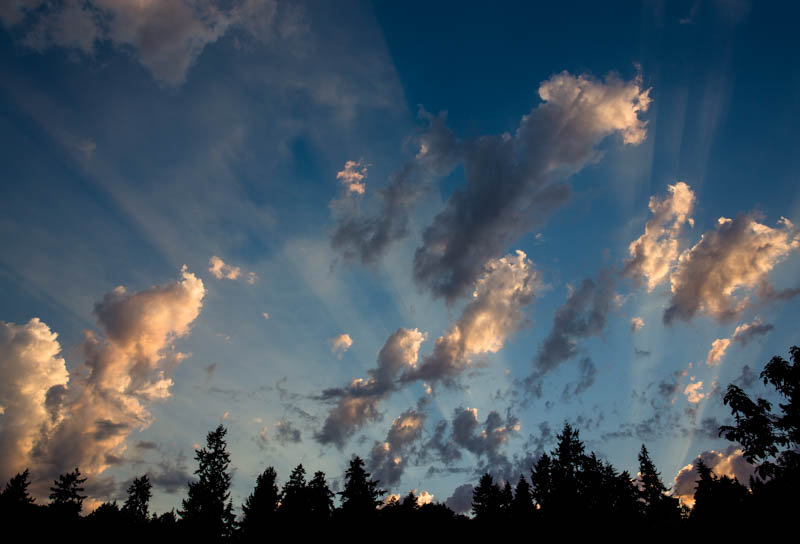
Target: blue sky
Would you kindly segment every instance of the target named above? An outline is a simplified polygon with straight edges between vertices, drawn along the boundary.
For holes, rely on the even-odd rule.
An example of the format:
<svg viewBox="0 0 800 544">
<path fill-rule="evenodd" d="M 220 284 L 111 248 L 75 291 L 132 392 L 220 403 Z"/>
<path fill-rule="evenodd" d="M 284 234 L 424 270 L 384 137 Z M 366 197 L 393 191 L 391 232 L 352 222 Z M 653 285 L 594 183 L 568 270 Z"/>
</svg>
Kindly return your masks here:
<svg viewBox="0 0 800 544">
<path fill-rule="evenodd" d="M 350 455 L 359 454 L 392 492 L 426 491 L 458 508 L 456 488 L 476 482 L 482 470 L 515 480 L 541 451 L 548 451 L 565 420 L 576 425 L 589 448 L 635 475 L 637 450 L 645 442 L 668 483 L 699 454 L 715 451 L 718 470 L 744 476 L 740 455 L 712 432 L 730 416 L 721 399 L 727 384 L 736 381 L 753 393 L 768 394 L 754 378 L 769 358 L 797 343 L 800 200 L 797 183 L 800 91 L 793 6 L 742 2 L 582 3 L 549 7 L 520 2 L 491 7 L 476 3 L 291 3 L 251 0 L 138 4 L 124 0 L 65 2 L 18 0 L 0 9 L 0 160 L 0 319 L 2 323 L 0 442 L 3 480 L 29 465 L 39 486 L 78 463 L 89 475 L 93 500 L 120 497 L 129 478 L 147 471 L 156 483 L 153 506 L 158 512 L 179 506 L 194 467 L 193 450 L 218 423 L 225 423 L 235 471 L 233 497 L 238 507 L 266 465 L 285 478 L 297 463 L 340 479 Z"/>
</svg>

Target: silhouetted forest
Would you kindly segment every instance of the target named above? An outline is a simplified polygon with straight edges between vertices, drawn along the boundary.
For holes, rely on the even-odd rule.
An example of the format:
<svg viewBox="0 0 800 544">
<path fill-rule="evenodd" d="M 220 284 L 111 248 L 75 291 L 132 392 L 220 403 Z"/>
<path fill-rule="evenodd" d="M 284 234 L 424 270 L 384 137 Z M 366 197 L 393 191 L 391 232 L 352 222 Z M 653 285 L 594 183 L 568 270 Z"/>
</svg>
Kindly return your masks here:
<svg viewBox="0 0 800 544">
<path fill-rule="evenodd" d="M 257 478 L 254 488 L 241 507 L 242 514 L 237 520 L 230 497 L 230 460 L 222 424 L 207 434 L 206 446 L 196 451 L 197 466 L 179 510 L 155 515 L 148 510 L 153 488 L 146 474 L 132 480 L 124 503 L 105 502 L 87 516 L 81 516 L 85 479 L 78 468 L 57 478 L 50 489 L 49 504 L 39 504 L 29 494 L 30 475 L 27 470 L 10 479 L 0 496 L 3 527 L 27 527 L 26 538 L 41 536 L 62 538 L 65 534 L 85 540 L 227 541 L 264 542 L 281 534 L 326 536 L 341 535 L 357 540 L 379 535 L 369 530 L 380 526 L 381 534 L 406 535 L 424 530 L 453 536 L 500 527 L 585 532 L 589 530 L 662 531 L 689 529 L 710 530 L 731 526 L 732 520 L 756 520 L 760 526 L 789 526 L 790 515 L 796 508 L 795 490 L 800 478 L 800 407 L 797 396 L 800 385 L 800 347 L 790 348 L 791 362 L 775 356 L 759 375 L 765 384 L 773 386 L 782 399 L 776 410 L 765 398 L 751 399 L 739 386 L 729 384 L 723 402 L 729 406 L 736 424 L 719 428 L 720 435 L 740 445 L 747 461 L 757 466 L 755 476 L 745 485 L 734 478 L 716 474 L 700 460 L 696 466 L 699 475 L 692 510 L 681 506 L 664 483 L 644 444 L 640 449 L 637 478 L 598 459 L 594 452 L 587 452 L 577 430 L 565 423 L 551 452 L 543 455 L 517 482 L 496 482 L 488 473 L 481 476 L 473 494 L 471 519 L 439 503 L 420 504 L 414 493 L 383 503 L 387 492 L 367 473 L 363 459 L 353 456 L 344 475 L 342 491 L 333 494 L 323 472 L 315 472 L 311 477 L 301 463 L 293 470 L 282 489 L 277 484 L 278 474 L 269 466 Z"/>
</svg>

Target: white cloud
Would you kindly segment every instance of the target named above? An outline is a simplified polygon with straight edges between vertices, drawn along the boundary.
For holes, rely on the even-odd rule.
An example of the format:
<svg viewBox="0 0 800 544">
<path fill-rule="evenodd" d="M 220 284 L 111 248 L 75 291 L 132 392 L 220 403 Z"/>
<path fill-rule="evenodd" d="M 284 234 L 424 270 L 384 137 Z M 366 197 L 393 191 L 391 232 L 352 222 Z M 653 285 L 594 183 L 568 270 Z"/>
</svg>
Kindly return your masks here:
<svg viewBox="0 0 800 544">
<path fill-rule="evenodd" d="M 741 314 L 749 305 L 749 296 L 738 294 L 766 284 L 768 273 L 791 252 L 800 248 L 800 237 L 791 222 L 782 217 L 775 229 L 757 222 L 753 215 L 740 215 L 734 220 L 721 217 L 715 230 L 704 233 L 699 242 L 681 254 L 676 270 L 670 276 L 672 295 L 670 306 L 664 314 L 664 320 L 668 323 L 677 317 L 688 321 L 699 311 L 720 320 L 732 319 Z"/>
<path fill-rule="evenodd" d="M 363 180 L 367 177 L 369 165 L 365 164 L 361 158 L 358 162 L 350 160 L 345 162 L 345 168 L 337 173 L 337 178 L 345 187 L 349 193 L 356 193 L 362 195 L 365 193 L 366 185 Z"/>
<path fill-rule="evenodd" d="M 703 386 L 703 381 L 693 381 L 688 384 L 684 390 L 684 394 L 686 395 L 688 402 L 694 404 L 698 403 L 708 395 L 701 391 Z"/>
<path fill-rule="evenodd" d="M 730 445 L 724 453 L 713 450 L 701 452 L 692 463 L 682 468 L 674 478 L 672 489 L 672 496 L 680 499 L 681 503 L 689 507 L 694 507 L 694 495 L 699 477 L 695 465 L 697 460 L 701 459 L 717 476 L 726 476 L 738 479 L 740 483 L 746 486 L 749 485 L 750 476 L 755 474 L 755 466 L 749 463 L 744 459 L 742 450 Z"/>
<path fill-rule="evenodd" d="M 639 316 L 631 318 L 630 323 L 631 332 L 636 333 L 643 328 L 645 324 L 643 319 Z"/>
<path fill-rule="evenodd" d="M 630 260 L 626 263 L 624 273 L 637 279 L 646 278 L 647 290 L 651 291 L 666 279 L 676 263 L 679 255 L 679 237 L 685 224 L 693 225 L 693 221 L 690 217 L 695 201 L 695 194 L 685 182 L 679 182 L 668 186 L 669 196 L 662 199 L 652 195 L 649 202 L 649 208 L 654 216 L 645 224 L 645 232 L 629 245 Z"/>
<path fill-rule="evenodd" d="M 717 339 L 712 342 L 712 346 L 707 356 L 706 360 L 707 366 L 715 366 L 719 364 L 724 356 L 731 342 L 731 340 L 727 338 Z"/>
<path fill-rule="evenodd" d="M 217 279 L 221 279 L 236 280 L 241 279 L 251 285 L 255 283 L 258 277 L 254 272 L 243 272 L 241 268 L 225 263 L 220 257 L 213 255 L 209 260 L 209 272 Z"/>
<path fill-rule="evenodd" d="M 744 346 L 757 336 L 761 336 L 766 334 L 774 328 L 774 326 L 770 324 L 763 324 L 760 318 L 756 317 L 753 322 L 737 326 L 732 337 L 732 340 L 737 342 Z"/>
<path fill-rule="evenodd" d="M 82 347 L 85 362 L 68 380 L 62 359 L 54 358 L 59 349 L 55 337 L 44 324 L 32 319 L 27 326 L 36 329 L 39 339 L 34 342 L 28 339 L 27 355 L 4 360 L 4 374 L 26 376 L 36 380 L 38 384 L 21 388 L 19 392 L 31 406 L 25 417 L 40 417 L 44 410 L 47 415 L 46 424 L 39 426 L 35 442 L 11 440 L 26 447 L 14 460 L 29 467 L 43 480 L 78 466 L 87 474 L 99 474 L 124 454 L 126 438 L 133 429 L 143 429 L 153 422 L 146 404 L 170 397 L 171 369 L 189 355 L 173 350 L 173 341 L 189 333 L 191 324 L 199 314 L 205 292 L 202 281 L 183 267 L 179 282 L 149 288 L 132 295 L 119 286 L 95 305 L 94 311 L 104 336 L 87 331 Z M 10 403 L 5 399 L 0 401 L 7 409 L 2 426 L 11 428 L 17 424 L 8 417 Z M 32 374 L 30 357 L 39 357 L 40 374 Z M 46 348 L 51 361 L 35 354 Z M 8 439 L 4 429 L 2 439 L 4 449 Z"/>
<path fill-rule="evenodd" d="M 349 334 L 344 333 L 335 337 L 330 340 L 332 354 L 333 352 L 338 358 L 345 352 L 353 345 L 353 341 Z"/>
<path fill-rule="evenodd" d="M 40 433 L 58 423 L 58 419 L 48 409 L 47 402 L 48 392 L 53 388 L 66 387 L 69 377 L 64 359 L 60 357 L 61 347 L 54 332 L 36 317 L 23 326 L 0 321 L 0 404 L 3 408 L 0 424 L 0 481 L 6 481 L 15 474 L 27 468 L 31 453 L 39 438 Z"/>
</svg>

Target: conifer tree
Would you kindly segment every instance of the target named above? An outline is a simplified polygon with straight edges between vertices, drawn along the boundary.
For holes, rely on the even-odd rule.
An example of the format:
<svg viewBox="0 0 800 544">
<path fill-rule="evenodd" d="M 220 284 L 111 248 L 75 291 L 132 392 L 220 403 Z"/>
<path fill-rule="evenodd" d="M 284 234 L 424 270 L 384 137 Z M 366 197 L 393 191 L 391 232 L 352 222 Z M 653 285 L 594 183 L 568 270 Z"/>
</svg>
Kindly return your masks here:
<svg viewBox="0 0 800 544">
<path fill-rule="evenodd" d="M 72 472 L 60 475 L 54 482 L 54 487 L 49 488 L 51 492 L 49 496 L 51 507 L 60 513 L 73 517 L 78 517 L 82 509 L 82 505 L 86 496 L 81 494 L 85 489 L 81 486 L 86 480 L 86 478 L 81 478 L 80 470 L 77 468 Z"/>
<path fill-rule="evenodd" d="M 276 483 L 277 475 L 274 467 L 269 467 L 257 477 L 255 489 L 247 498 L 242 507 L 243 517 L 240 525 L 245 541 L 262 541 L 270 532 L 274 531 L 274 524 L 276 520 L 276 513 L 280 499 L 280 493 Z"/>
<path fill-rule="evenodd" d="M 375 513 L 377 506 L 381 504 L 381 498 L 385 491 L 379 488 L 379 482 L 370 479 L 371 475 L 364 469 L 364 461 L 356 455 L 351 461 L 345 475 L 344 489 L 339 494 L 342 500 L 341 510 L 344 516 L 371 516 Z"/>
<path fill-rule="evenodd" d="M 318 522 L 323 522 L 329 520 L 334 508 L 333 500 L 334 494 L 329 488 L 325 478 L 325 474 L 321 471 L 317 471 L 312 479 L 308 484 L 308 494 L 309 514 L 311 518 Z"/>
<path fill-rule="evenodd" d="M 299 464 L 292 472 L 289 479 L 283 488 L 281 498 L 281 504 L 279 510 L 280 516 L 287 520 L 292 519 L 298 519 L 303 516 L 307 515 L 309 507 L 307 484 L 305 478 L 305 470 L 302 464 Z"/>
<path fill-rule="evenodd" d="M 142 522 L 147 521 L 149 513 L 149 501 L 152 495 L 152 486 L 146 474 L 138 478 L 135 478 L 127 490 L 128 496 L 121 510 L 138 522 Z"/>
<path fill-rule="evenodd" d="M 196 451 L 195 458 L 198 462 L 198 467 L 194 474 L 198 476 L 198 481 L 189 483 L 188 498 L 182 501 L 183 508 L 179 513 L 182 519 L 189 527 L 190 531 L 207 539 L 229 538 L 233 533 L 235 520 L 230 499 L 231 476 L 227 473 L 230 462 L 230 456 L 226 449 L 227 445 L 224 439 L 227 431 L 221 424 L 213 431 L 208 433 L 206 447 Z"/>
<path fill-rule="evenodd" d="M 472 511 L 475 519 L 484 522 L 493 522 L 500 518 L 501 510 L 501 491 L 498 485 L 494 481 L 490 474 L 484 473 L 481 477 L 478 485 L 473 491 Z"/>
<path fill-rule="evenodd" d="M 511 518 L 520 521 L 528 521 L 535 511 L 531 492 L 531 488 L 524 476 L 525 475 L 521 475 L 514 491 L 514 496 L 511 507 Z"/>
<path fill-rule="evenodd" d="M 25 469 L 22 473 L 18 473 L 7 482 L 5 488 L 2 493 L 2 506 L 5 508 L 17 508 L 23 506 L 32 504 L 36 501 L 29 495 L 28 488 L 30 484 L 29 475 L 29 470 Z"/>
<path fill-rule="evenodd" d="M 639 496 L 645 518 L 652 524 L 663 524 L 678 523 L 680 516 L 680 508 L 678 500 L 668 495 L 668 488 L 664 485 L 658 472 L 644 444 L 643 443 L 638 457 L 639 463 Z"/>
</svg>

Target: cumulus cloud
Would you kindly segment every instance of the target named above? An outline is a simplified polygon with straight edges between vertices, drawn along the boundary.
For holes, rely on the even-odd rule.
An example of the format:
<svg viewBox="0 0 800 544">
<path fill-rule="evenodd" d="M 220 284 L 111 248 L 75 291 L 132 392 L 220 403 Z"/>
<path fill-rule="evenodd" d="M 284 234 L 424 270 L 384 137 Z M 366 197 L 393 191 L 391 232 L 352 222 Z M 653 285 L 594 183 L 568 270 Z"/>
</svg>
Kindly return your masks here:
<svg viewBox="0 0 800 544">
<path fill-rule="evenodd" d="M 394 332 L 386 341 L 379 354 L 377 367 L 368 371 L 369 378 L 355 378 L 346 387 L 326 389 L 322 392 L 321 400 L 337 402 L 327 417 L 321 430 L 315 435 L 315 439 L 324 444 L 335 444 L 341 449 L 346 441 L 360 426 L 379 417 L 378 404 L 396 388 L 396 379 L 404 368 L 416 366 L 420 346 L 425 339 L 425 334 L 416 329 L 407 329 L 401 328 Z"/>
<path fill-rule="evenodd" d="M 26 46 L 39 51 L 52 47 L 62 47 L 79 51 L 88 56 L 94 55 L 98 43 L 108 40 L 115 47 L 130 53 L 162 84 L 173 87 L 183 84 L 189 70 L 206 46 L 215 42 L 233 28 L 241 28 L 263 42 L 274 36 L 285 36 L 303 28 L 294 21 L 296 14 L 281 10 L 276 0 L 234 0 L 230 3 L 216 0 L 164 0 L 149 2 L 134 0 L 15 0 L 0 7 L 0 21 L 23 36 L 22 41 Z"/>
<path fill-rule="evenodd" d="M 455 512 L 463 514 L 468 512 L 472 509 L 472 504 L 474 487 L 470 484 L 464 484 L 457 487 L 451 496 L 446 499 L 445 504 L 447 506 Z"/>
<path fill-rule="evenodd" d="M 378 368 L 369 371 L 369 378 L 356 378 L 345 387 L 324 390 L 320 398 L 324 401 L 336 401 L 316 439 L 324 444 L 333 443 L 341 448 L 345 440 L 362 425 L 379 417 L 378 404 L 402 386 L 422 380 L 428 387 L 439 382 L 450 384 L 469 368 L 475 356 L 499 351 L 511 334 L 520 328 L 525 319 L 523 309 L 533 298 L 535 291 L 540 285 L 539 273 L 523 252 L 518 251 L 514 254 L 487 262 L 482 275 L 476 280 L 472 300 L 464 307 L 458 320 L 448 328 L 447 332 L 436 340 L 433 351 L 418 364 L 418 352 L 425 335 L 417 330 L 400 329 L 390 336 L 379 355 Z"/>
<path fill-rule="evenodd" d="M 765 335 L 775 327 L 771 324 L 763 324 L 758 316 L 753 322 L 742 324 L 737 326 L 732 337 L 732 340 L 739 343 L 744 346 L 757 337 Z"/>
<path fill-rule="evenodd" d="M 382 485 L 390 486 L 398 483 L 408 463 L 409 450 L 421 436 L 426 416 L 419 408 L 409 408 L 394 420 L 387 434 L 385 441 L 381 442 L 375 442 L 369 456 L 367 465 L 374 478 L 380 481 Z"/>
<path fill-rule="evenodd" d="M 689 321 L 700 311 L 721 321 L 736 318 L 749 306 L 749 297 L 736 294 L 767 284 L 767 274 L 794 250 L 800 249 L 800 237 L 791 222 L 782 217 L 777 228 L 771 228 L 758 222 L 754 216 L 743 214 L 734 219 L 720 218 L 715 230 L 704 233 L 699 242 L 681 254 L 677 267 L 670 277 L 672 296 L 669 307 L 664 314 L 664 323 L 670 323 L 677 318 Z"/>
<path fill-rule="evenodd" d="M 488 353 L 495 353 L 501 349 L 509 335 L 518 330 L 525 320 L 523 308 L 531 302 L 541 283 L 539 273 L 524 252 L 518 250 L 515 255 L 510 254 L 498 259 L 492 259 L 487 262 L 475 283 L 472 300 L 465 306 L 459 318 L 446 332 L 436 340 L 433 353 L 427 356 L 419 366 L 407 367 L 402 377 L 403 382 L 422 380 L 429 384 L 439 381 L 452 381 L 469 367 L 473 356 Z"/>
<path fill-rule="evenodd" d="M 653 215 L 645 226 L 645 232 L 628 246 L 630 258 L 626 263 L 623 273 L 640 281 L 645 278 L 648 291 L 652 291 L 658 285 L 667 279 L 679 257 L 679 238 L 685 224 L 694 225 L 690 215 L 695 203 L 695 194 L 685 182 L 679 182 L 668 186 L 669 195 L 663 198 L 652 196 L 649 202 L 649 208 Z"/>
<path fill-rule="evenodd" d="M 338 358 L 345 352 L 353 345 L 353 341 L 349 334 L 344 333 L 335 337 L 330 340 L 332 354 L 333 352 Z"/>
<path fill-rule="evenodd" d="M 58 424 L 59 414 L 48 407 L 47 400 L 49 391 L 64 391 L 69 378 L 64 359 L 60 357 L 61 347 L 54 332 L 36 317 L 23 326 L 0 321 L 0 409 L 0 481 L 5 481 L 28 466 L 31 454 L 43 429 L 48 430 Z M 50 394 L 51 402 L 55 394 Z"/>
<path fill-rule="evenodd" d="M 219 257 L 215 255 L 209 259 L 209 272 L 217 279 L 239 280 L 240 279 L 252 285 L 255 283 L 258 278 L 254 272 L 243 272 L 241 268 L 226 263 Z"/>
<path fill-rule="evenodd" d="M 544 375 L 578 354 L 578 341 L 583 338 L 600 334 L 604 328 L 610 310 L 615 297 L 614 288 L 614 278 L 610 270 L 604 270 L 599 275 L 596 281 L 590 278 L 584 279 L 577 289 L 570 288 L 567 300 L 555 313 L 552 330 L 542 343 L 533 361 L 535 371 L 527 380 L 527 386 L 536 396 L 541 396 L 541 380 Z"/>
<path fill-rule="evenodd" d="M 687 401 L 692 404 L 698 404 L 701 400 L 707 396 L 707 394 L 702 392 L 703 381 L 692 381 L 685 387 L 684 392 L 687 398 Z"/>
<path fill-rule="evenodd" d="M 104 336 L 88 331 L 82 346 L 84 363 L 68 377 L 62 359 L 42 360 L 34 367 L 31 358 L 46 345 L 53 357 L 58 351 L 55 336 L 36 319 L 25 326 L 39 333 L 28 340 L 30 348 L 15 356 L 15 350 L 2 350 L 11 357 L 4 360 L 4 375 L 15 376 L 24 368 L 23 376 L 33 376 L 36 367 L 40 369 L 36 387 L 21 388 L 16 394 L 27 397 L 30 408 L 24 418 L 47 416 L 40 423 L 34 440 L 22 441 L 6 431 L 15 429 L 19 424 L 10 418 L 8 407 L 3 418 L 2 448 L 10 441 L 23 448 L 14 460 L 27 466 L 43 480 L 78 466 L 87 474 L 97 475 L 121 457 L 126 448 L 125 440 L 132 430 L 146 428 L 153 421 L 146 404 L 169 397 L 172 384 L 171 369 L 188 355 L 173 350 L 174 339 L 187 335 L 202 306 L 205 290 L 202 281 L 183 267 L 179 282 L 149 288 L 130 295 L 123 286 L 116 288 L 95 305 L 94 312 Z M 15 409 L 17 405 L 4 398 L 1 403 Z"/>
<path fill-rule="evenodd" d="M 717 366 L 722 360 L 731 342 L 731 340 L 727 338 L 716 339 L 712 342 L 712 346 L 707 356 L 706 360 L 707 366 Z"/>
<path fill-rule="evenodd" d="M 630 322 L 630 326 L 631 330 L 634 334 L 643 328 L 645 324 L 643 319 L 639 316 L 631 318 Z"/>
<path fill-rule="evenodd" d="M 738 479 L 745 486 L 749 485 L 750 478 L 755 472 L 755 466 L 749 463 L 744 459 L 742 450 L 730 445 L 724 452 L 712 450 L 703 452 L 696 457 L 694 461 L 681 469 L 675 477 L 672 488 L 672 496 L 680 499 L 683 504 L 692 508 L 694 504 L 694 496 L 699 476 L 696 467 L 697 460 L 701 460 L 718 476 L 726 476 Z"/>
<path fill-rule="evenodd" d="M 638 117 L 648 109 L 650 103 L 649 90 L 643 89 L 639 80 L 624 81 L 610 74 L 603 82 L 586 75 L 575 76 L 563 71 L 540 84 L 539 93 L 542 103 L 524 116 L 513 135 L 483 136 L 471 141 L 457 142 L 453 139 L 424 141 L 421 157 L 457 157 L 464 167 L 467 186 L 452 193 L 441 211 L 423 233 L 423 245 L 416 250 L 414 261 L 414 276 L 418 284 L 451 301 L 463 294 L 481 272 L 481 265 L 502 252 L 523 233 L 542 222 L 569 198 L 570 188 L 558 182 L 602 157 L 596 147 L 604 138 L 619 133 L 624 143 L 634 145 L 644 141 L 647 123 Z"/>
<path fill-rule="evenodd" d="M 368 174 L 368 165 L 364 163 L 362 158 L 358 161 L 346 161 L 344 169 L 338 172 L 336 177 L 344 186 L 347 191 L 361 195 L 365 194 L 366 186 L 364 180 Z"/>
</svg>

